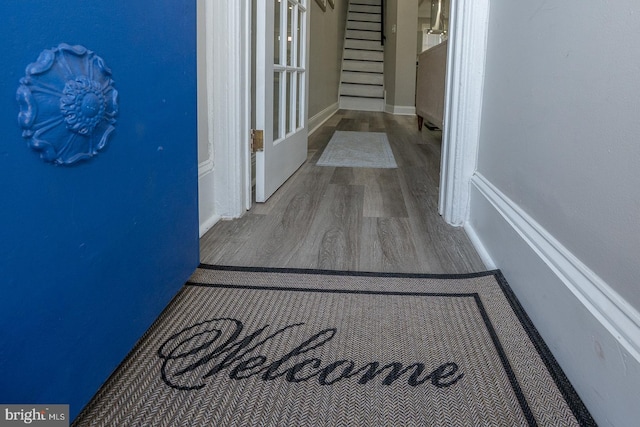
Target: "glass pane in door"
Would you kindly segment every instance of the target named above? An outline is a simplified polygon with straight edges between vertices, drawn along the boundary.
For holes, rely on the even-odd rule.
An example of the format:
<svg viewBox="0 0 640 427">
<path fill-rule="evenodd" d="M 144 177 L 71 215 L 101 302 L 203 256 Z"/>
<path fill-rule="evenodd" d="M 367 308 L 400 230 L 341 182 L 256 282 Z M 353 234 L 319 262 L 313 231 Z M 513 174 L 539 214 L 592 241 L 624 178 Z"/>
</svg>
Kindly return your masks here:
<svg viewBox="0 0 640 427">
<path fill-rule="evenodd" d="M 281 99 L 280 95 L 281 91 L 280 86 L 280 72 L 275 72 L 274 75 L 273 100 L 273 142 L 280 138 L 281 133 L 280 130 L 280 120 L 281 116 L 280 111 L 280 99 Z"/>
<path fill-rule="evenodd" d="M 294 52 L 294 39 L 295 35 L 293 31 L 294 27 L 294 11 L 298 8 L 291 3 L 288 3 L 287 18 L 287 66 L 294 66 L 294 60 L 293 56 Z"/>
<path fill-rule="evenodd" d="M 297 60 L 295 65 L 299 67 L 304 67 L 304 58 L 302 58 L 302 45 L 304 42 L 304 38 L 301 29 L 303 21 L 305 17 L 302 9 L 298 8 L 297 27 L 297 52 L 296 56 Z"/>
<path fill-rule="evenodd" d="M 291 124 L 291 108 L 292 104 L 291 100 L 292 92 L 292 74 L 294 73 L 290 72 L 286 72 L 287 78 L 286 106 L 286 133 L 290 132 L 294 130 Z"/>
<path fill-rule="evenodd" d="M 281 56 L 280 52 L 281 48 L 281 39 L 280 35 L 281 31 L 281 14 L 282 4 L 281 0 L 274 0 L 274 64 L 279 64 Z"/>
<path fill-rule="evenodd" d="M 302 108 L 304 88 L 305 88 L 304 83 L 305 74 L 302 72 L 300 72 L 297 79 L 298 87 L 296 99 L 296 113 L 297 127 L 301 127 L 304 125 L 303 110 Z"/>
</svg>

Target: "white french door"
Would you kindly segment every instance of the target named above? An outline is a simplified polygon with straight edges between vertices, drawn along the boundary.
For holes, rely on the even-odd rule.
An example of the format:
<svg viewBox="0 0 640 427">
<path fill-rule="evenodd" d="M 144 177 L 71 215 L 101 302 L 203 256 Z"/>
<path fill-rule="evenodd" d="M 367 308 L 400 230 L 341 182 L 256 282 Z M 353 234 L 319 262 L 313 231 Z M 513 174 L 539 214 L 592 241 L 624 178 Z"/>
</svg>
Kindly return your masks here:
<svg viewBox="0 0 640 427">
<path fill-rule="evenodd" d="M 307 138 L 308 54 L 309 0 L 258 0 L 256 10 L 256 128 L 264 131 L 264 150 L 256 152 L 256 202 L 264 202 L 303 164 L 307 156 Z"/>
</svg>

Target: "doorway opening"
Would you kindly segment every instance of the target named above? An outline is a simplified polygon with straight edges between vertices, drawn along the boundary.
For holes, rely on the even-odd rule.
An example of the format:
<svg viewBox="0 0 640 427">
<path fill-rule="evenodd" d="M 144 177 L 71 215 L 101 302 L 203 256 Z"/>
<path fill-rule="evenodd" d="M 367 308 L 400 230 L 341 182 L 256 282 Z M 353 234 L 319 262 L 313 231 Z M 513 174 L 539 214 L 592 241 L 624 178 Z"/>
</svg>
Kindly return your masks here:
<svg viewBox="0 0 640 427">
<path fill-rule="evenodd" d="M 201 82 L 206 89 L 206 120 L 208 127 L 198 138 L 212 147 L 212 158 L 210 163 L 200 162 L 200 172 L 208 168 L 213 175 L 212 183 L 207 195 L 213 199 L 213 211 L 209 223 L 214 223 L 221 218 L 238 218 L 251 207 L 251 156 L 248 145 L 251 116 L 251 87 L 247 84 L 251 79 L 251 4 L 247 2 L 209 2 L 198 0 L 198 7 L 205 12 L 204 23 L 205 31 L 199 31 L 207 43 L 205 77 Z M 464 225 L 468 215 L 469 181 L 475 169 L 476 153 L 479 130 L 489 5 L 489 0 L 457 0 L 451 3 L 445 108 L 441 181 L 438 209 L 449 225 Z M 203 200 L 201 187 L 201 205 Z"/>
</svg>

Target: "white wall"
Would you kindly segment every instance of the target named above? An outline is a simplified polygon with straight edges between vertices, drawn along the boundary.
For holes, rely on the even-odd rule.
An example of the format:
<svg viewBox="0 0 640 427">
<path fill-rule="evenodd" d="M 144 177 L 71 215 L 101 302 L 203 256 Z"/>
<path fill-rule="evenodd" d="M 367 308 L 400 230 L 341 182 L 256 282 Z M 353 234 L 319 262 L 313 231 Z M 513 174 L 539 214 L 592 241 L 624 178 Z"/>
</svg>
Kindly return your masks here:
<svg viewBox="0 0 640 427">
<path fill-rule="evenodd" d="M 502 268 L 514 290 L 600 425 L 636 425 L 640 416 L 640 218 L 640 119 L 640 57 L 637 53 L 637 30 L 640 26 L 640 8 L 635 0 L 613 2 L 569 0 L 563 2 L 492 0 L 491 5 L 477 176 L 472 179 L 471 215 L 468 227 L 486 249 L 485 255 Z"/>
</svg>

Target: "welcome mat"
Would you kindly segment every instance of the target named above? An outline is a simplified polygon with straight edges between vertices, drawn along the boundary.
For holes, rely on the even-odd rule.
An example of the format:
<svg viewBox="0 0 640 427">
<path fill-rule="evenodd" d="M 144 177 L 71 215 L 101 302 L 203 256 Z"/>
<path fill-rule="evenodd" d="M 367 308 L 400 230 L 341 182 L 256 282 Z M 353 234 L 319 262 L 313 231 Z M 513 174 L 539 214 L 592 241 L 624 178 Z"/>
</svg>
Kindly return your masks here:
<svg viewBox="0 0 640 427">
<path fill-rule="evenodd" d="M 499 271 L 454 276 L 367 273 L 230 267 L 202 265 L 75 421 L 74 426 L 292 426 L 553 426 L 596 425 L 514 296 Z"/>
<path fill-rule="evenodd" d="M 335 132 L 322 154 L 316 165 L 321 166 L 350 167 L 391 168 L 397 167 L 386 133 L 374 132 L 334 131 Z"/>
</svg>

